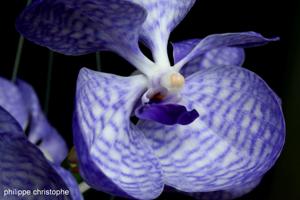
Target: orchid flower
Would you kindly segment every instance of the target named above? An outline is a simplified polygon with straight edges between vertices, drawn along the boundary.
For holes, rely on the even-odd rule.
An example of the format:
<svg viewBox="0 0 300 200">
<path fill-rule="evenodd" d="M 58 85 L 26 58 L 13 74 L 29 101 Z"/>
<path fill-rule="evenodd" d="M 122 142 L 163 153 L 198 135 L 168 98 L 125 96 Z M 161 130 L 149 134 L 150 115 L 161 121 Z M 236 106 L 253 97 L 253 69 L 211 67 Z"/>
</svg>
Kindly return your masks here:
<svg viewBox="0 0 300 200">
<path fill-rule="evenodd" d="M 77 200 L 82 199 L 78 186 L 71 173 L 61 167 L 60 164 L 67 154 L 67 147 L 64 141 L 54 128 L 50 125 L 42 112 L 36 95 L 32 87 L 24 81 L 18 80 L 16 84 L 0 77 L 0 122 L 1 144 L 1 171 L 4 175 L 1 179 L 1 189 L 27 189 L 31 190 L 36 189 L 69 189 L 71 197 L 67 198 Z M 21 197 L 13 195 L 16 200 Z M 28 133 L 28 138 L 26 138 L 25 131 Z M 62 196 L 57 198 L 66 199 Z M 41 196 L 40 198 L 45 198 Z"/>
<path fill-rule="evenodd" d="M 268 39 L 254 32 L 231 33 L 210 35 L 202 39 L 194 39 L 173 44 L 175 65 L 169 61 L 167 50 L 168 40 L 170 33 L 191 9 L 196 0 L 36 0 L 23 11 L 17 22 L 17 29 L 28 39 L 38 44 L 67 55 L 81 55 L 102 50 L 113 51 L 129 61 L 138 71 L 137 75 L 126 77 L 93 71 L 85 68 L 81 70 L 77 81 L 76 102 L 74 117 L 74 141 L 78 156 L 81 174 L 87 183 L 94 188 L 112 194 L 129 198 L 144 199 L 154 199 L 160 195 L 165 184 L 180 191 L 190 193 L 195 197 L 207 194 L 209 199 L 219 195 L 219 199 L 234 198 L 249 192 L 258 184 L 262 177 L 275 163 L 283 146 L 285 134 L 285 126 L 279 98 L 258 75 L 241 67 L 244 59 L 244 48 L 262 45 L 279 38 Z M 146 57 L 139 48 L 139 41 L 143 42 L 152 51 L 153 61 Z M 131 122 L 132 115 L 140 120 L 136 123 Z"/>
</svg>

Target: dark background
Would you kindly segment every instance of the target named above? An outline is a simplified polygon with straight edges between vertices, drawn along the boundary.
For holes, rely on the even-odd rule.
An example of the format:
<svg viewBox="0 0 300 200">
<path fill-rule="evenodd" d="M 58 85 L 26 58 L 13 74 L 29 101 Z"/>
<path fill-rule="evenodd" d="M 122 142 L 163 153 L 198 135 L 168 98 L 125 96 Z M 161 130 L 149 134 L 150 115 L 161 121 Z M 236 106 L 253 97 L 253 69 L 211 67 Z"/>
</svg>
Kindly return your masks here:
<svg viewBox="0 0 300 200">
<path fill-rule="evenodd" d="M 263 46 L 246 50 L 246 61 L 244 66 L 260 75 L 282 99 L 287 126 L 287 136 L 286 143 L 281 156 L 275 166 L 267 174 L 260 185 L 252 192 L 240 199 L 263 200 L 275 200 L 284 199 L 295 200 L 300 199 L 300 162 L 299 149 L 300 143 L 299 128 L 300 98 L 298 86 L 300 85 L 300 2 L 287 0 L 279 2 L 269 0 L 235 1 L 199 0 L 185 19 L 173 32 L 171 36 L 171 41 L 177 41 L 192 38 L 202 38 L 209 34 L 218 33 L 246 31 L 256 31 L 267 37 L 280 36 L 280 41 Z M 50 121 L 61 133 L 71 148 L 72 142 L 72 114 L 77 74 L 81 67 L 88 67 L 96 70 L 96 54 L 76 57 L 54 54 L 48 117 Z M 1 2 L 0 18 L 1 32 L 0 76 L 10 79 L 12 74 L 15 57 L 19 36 L 15 29 L 14 24 L 16 18 L 26 4 L 26 0 L 10 0 Z M 35 88 L 43 107 L 46 95 L 49 50 L 45 48 L 37 46 L 25 40 L 18 77 L 30 83 Z M 103 52 L 101 55 L 102 71 L 123 75 L 129 75 L 134 69 L 124 60 L 113 53 Z M 88 191 L 85 199 L 109 199 L 108 195 L 93 191 Z M 190 199 L 188 197 L 177 194 L 164 194 L 158 199 Z M 92 198 L 96 194 L 98 198 Z"/>
</svg>

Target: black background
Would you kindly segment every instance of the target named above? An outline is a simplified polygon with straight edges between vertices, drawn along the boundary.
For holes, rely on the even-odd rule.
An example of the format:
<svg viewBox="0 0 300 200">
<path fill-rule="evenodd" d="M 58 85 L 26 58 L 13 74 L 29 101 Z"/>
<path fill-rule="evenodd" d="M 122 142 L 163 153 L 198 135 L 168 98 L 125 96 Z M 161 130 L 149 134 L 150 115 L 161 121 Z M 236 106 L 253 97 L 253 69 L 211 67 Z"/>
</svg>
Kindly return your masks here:
<svg viewBox="0 0 300 200">
<path fill-rule="evenodd" d="M 199 0 L 184 20 L 173 32 L 169 41 L 173 42 L 191 38 L 202 38 L 210 34 L 217 33 L 248 31 L 256 31 L 267 37 L 279 36 L 282 40 L 264 46 L 246 50 L 246 61 L 244 66 L 260 75 L 282 99 L 284 112 L 287 120 L 287 141 L 283 153 L 274 168 L 268 172 L 259 187 L 241 199 L 267 199 L 289 199 L 293 200 L 300 199 L 300 186 L 299 163 L 297 143 L 300 139 L 298 135 L 297 119 L 299 108 L 299 96 L 297 92 L 299 82 L 298 57 L 300 61 L 298 50 L 300 45 L 300 19 L 299 14 L 300 4 L 296 1 L 284 1 L 278 2 L 269 0 L 233 1 Z M 77 74 L 81 67 L 87 67 L 96 70 L 96 59 L 95 54 L 75 57 L 54 53 L 54 58 L 48 118 L 68 142 L 70 148 L 72 144 L 72 114 Z M 14 23 L 17 16 L 25 6 L 25 0 L 11 0 L 1 2 L 1 33 L 0 76 L 11 79 L 19 35 L 15 30 Z M 18 77 L 30 83 L 35 89 L 43 106 L 45 99 L 48 60 L 49 52 L 46 48 L 35 45 L 25 40 Z M 102 71 L 123 75 L 129 75 L 134 69 L 125 60 L 110 52 L 101 52 Z M 109 196 L 90 190 L 86 195 L 86 199 L 109 199 Z M 158 199 L 190 199 L 188 197 L 177 194 L 164 194 Z"/>
</svg>

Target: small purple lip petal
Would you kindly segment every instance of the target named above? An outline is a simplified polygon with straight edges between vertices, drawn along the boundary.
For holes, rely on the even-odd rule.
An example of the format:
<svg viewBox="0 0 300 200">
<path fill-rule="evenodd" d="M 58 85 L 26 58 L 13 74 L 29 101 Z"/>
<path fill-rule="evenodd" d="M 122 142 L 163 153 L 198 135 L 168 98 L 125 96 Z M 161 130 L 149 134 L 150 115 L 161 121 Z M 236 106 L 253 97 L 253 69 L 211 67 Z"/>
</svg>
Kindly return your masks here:
<svg viewBox="0 0 300 200">
<path fill-rule="evenodd" d="M 147 104 L 145 105 L 140 107 L 135 110 L 135 114 L 139 119 L 150 120 L 158 122 L 162 124 L 171 125 L 177 124 L 186 125 L 192 123 L 195 119 L 199 117 L 199 116 L 198 112 L 194 109 L 190 111 L 187 111 L 187 110 L 184 106 L 175 104 Z"/>
</svg>

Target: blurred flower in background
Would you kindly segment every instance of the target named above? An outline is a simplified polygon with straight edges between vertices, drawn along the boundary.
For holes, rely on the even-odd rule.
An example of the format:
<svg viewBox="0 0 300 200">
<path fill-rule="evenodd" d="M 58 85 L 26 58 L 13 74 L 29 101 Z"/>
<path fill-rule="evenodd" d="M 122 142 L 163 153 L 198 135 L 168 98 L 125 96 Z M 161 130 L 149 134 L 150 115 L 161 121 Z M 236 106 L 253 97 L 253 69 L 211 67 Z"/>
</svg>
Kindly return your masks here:
<svg viewBox="0 0 300 200">
<path fill-rule="evenodd" d="M 52 152 L 51 148 L 56 147 L 62 143 L 61 138 L 58 138 L 57 135 L 53 134 L 53 139 L 51 135 L 48 135 L 47 140 L 51 141 L 50 146 L 44 143 L 43 147 L 39 147 L 29 142 L 20 125 L 1 105 L 0 108 L 0 144 L 1 156 L 0 161 L 1 177 L 0 184 L 1 194 L 3 199 L 28 199 L 35 195 L 35 199 L 45 199 L 45 196 L 51 196 L 57 199 L 69 199 L 80 200 L 82 197 L 77 184 L 71 173 L 61 167 L 56 157 L 60 155 L 56 152 Z M 43 132 L 49 134 L 48 130 L 44 128 Z M 3 87 L 3 80 L 1 80 L 1 87 Z M 51 150 L 46 152 L 49 148 Z M 24 191 L 30 191 L 28 192 L 24 193 Z"/>
</svg>

